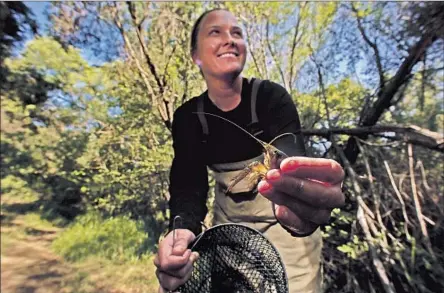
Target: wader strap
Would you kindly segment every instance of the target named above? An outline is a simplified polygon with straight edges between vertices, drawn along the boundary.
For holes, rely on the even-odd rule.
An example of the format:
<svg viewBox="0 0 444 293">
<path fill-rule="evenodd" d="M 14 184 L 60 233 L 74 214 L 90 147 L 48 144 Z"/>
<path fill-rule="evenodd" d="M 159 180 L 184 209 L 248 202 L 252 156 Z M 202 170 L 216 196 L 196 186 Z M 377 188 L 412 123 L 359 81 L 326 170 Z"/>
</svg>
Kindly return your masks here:
<svg viewBox="0 0 444 293">
<path fill-rule="evenodd" d="M 205 115 L 203 114 L 204 110 L 204 96 L 201 96 L 198 100 L 197 111 L 198 109 L 198 117 L 202 127 L 203 135 L 203 142 L 205 143 L 209 134 L 209 130 L 207 121 Z"/>
<path fill-rule="evenodd" d="M 251 115 L 252 121 L 251 119 L 251 124 L 258 123 L 258 119 L 256 111 L 256 108 L 257 94 L 259 86 L 262 81 L 263 80 L 257 79 L 256 78 L 253 82 L 251 96 Z"/>
<path fill-rule="evenodd" d="M 256 136 L 263 132 L 258 126 L 258 117 L 256 112 L 256 108 L 257 94 L 260 84 L 263 81 L 260 79 L 254 79 L 252 86 L 251 97 L 251 121 L 249 125 L 252 129 L 252 135 Z M 206 117 L 202 112 L 204 112 L 204 96 L 202 95 L 198 100 L 197 111 L 198 109 L 198 117 L 202 127 L 203 135 L 203 142 L 206 142 L 209 134 L 209 129 Z"/>
<path fill-rule="evenodd" d="M 260 84 L 263 81 L 260 79 L 255 79 L 253 82 L 251 94 L 251 121 L 249 125 L 251 132 L 254 136 L 257 136 L 263 132 L 263 130 L 259 128 L 259 123 L 257 114 L 256 109 L 257 94 Z"/>
</svg>

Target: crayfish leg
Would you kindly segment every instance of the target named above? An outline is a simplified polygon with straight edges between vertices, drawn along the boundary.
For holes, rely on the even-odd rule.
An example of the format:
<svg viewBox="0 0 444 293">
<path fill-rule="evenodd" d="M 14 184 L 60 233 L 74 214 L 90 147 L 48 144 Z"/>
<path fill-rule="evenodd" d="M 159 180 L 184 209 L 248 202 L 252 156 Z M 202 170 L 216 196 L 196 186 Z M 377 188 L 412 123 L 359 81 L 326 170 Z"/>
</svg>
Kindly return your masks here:
<svg viewBox="0 0 444 293">
<path fill-rule="evenodd" d="M 265 177 L 266 172 L 268 171 L 265 165 L 260 162 L 257 161 L 250 164 L 231 180 L 230 184 L 227 189 L 226 193 L 230 193 L 233 187 L 235 186 L 244 179 L 246 179 L 249 183 L 249 188 L 253 188 L 255 184 L 257 184 L 258 180 L 261 178 Z"/>
</svg>

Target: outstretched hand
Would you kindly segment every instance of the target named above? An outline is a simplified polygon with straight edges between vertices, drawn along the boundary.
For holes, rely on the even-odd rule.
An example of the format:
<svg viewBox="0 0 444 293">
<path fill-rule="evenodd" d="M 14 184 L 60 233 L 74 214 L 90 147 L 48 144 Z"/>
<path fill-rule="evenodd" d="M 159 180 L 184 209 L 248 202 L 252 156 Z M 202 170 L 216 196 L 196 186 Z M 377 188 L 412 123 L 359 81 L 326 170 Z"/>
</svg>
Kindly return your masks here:
<svg viewBox="0 0 444 293">
<path fill-rule="evenodd" d="M 190 230 L 184 229 L 176 229 L 176 236 L 173 231 L 167 235 L 159 245 L 158 253 L 154 260 L 154 264 L 157 268 L 156 273 L 160 286 L 159 291 L 160 293 L 172 291 L 174 290 L 187 281 L 191 276 L 194 262 L 198 259 L 198 254 L 188 249 L 188 245 L 195 239 L 195 235 Z"/>
<path fill-rule="evenodd" d="M 279 168 L 273 169 L 268 171 L 265 179 L 260 182 L 258 186 L 258 191 L 266 198 L 275 203 L 275 214 L 280 223 L 298 234 L 309 234 L 316 230 L 320 225 L 327 223 L 330 218 L 331 212 L 334 208 L 343 207 L 345 199 L 341 189 L 344 176 L 344 172 L 341 166 L 334 160 L 319 158 L 297 157 L 290 157 L 283 160 L 280 164 Z"/>
</svg>

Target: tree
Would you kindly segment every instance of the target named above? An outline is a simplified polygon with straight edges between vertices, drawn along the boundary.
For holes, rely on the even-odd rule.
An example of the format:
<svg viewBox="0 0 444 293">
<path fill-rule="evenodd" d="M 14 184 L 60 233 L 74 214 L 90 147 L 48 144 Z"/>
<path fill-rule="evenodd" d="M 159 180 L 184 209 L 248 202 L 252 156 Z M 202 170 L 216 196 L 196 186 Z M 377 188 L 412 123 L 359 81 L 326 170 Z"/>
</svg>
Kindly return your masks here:
<svg viewBox="0 0 444 293">
<path fill-rule="evenodd" d="M 25 130 L 19 135 L 8 134 L 9 143 L 36 160 L 30 163 L 25 158 L 17 166 L 38 166 L 36 174 L 61 174 L 73 182 L 86 202 L 106 216 L 125 215 L 144 220 L 155 239 L 165 227 L 168 211 L 166 204 L 169 166 L 172 156 L 170 129 L 174 109 L 203 90 L 202 80 L 189 55 L 189 35 L 193 22 L 205 8 L 226 7 L 237 14 L 246 32 L 249 55 L 245 75 L 272 79 L 283 85 L 292 95 L 301 115 L 303 130 L 313 155 L 340 160 L 348 174 L 344 185 L 347 201 L 346 208 L 334 212 L 334 220 L 323 228 L 325 243 L 326 292 L 430 292 L 435 288 L 444 288 L 442 280 L 442 216 L 442 166 L 443 144 L 442 127 L 443 107 L 441 102 L 443 61 L 442 3 L 269 3 L 189 3 L 127 2 L 123 3 L 53 2 L 52 7 L 53 39 L 37 39 L 21 57 L 7 61 L 8 69 L 14 72 L 7 98 L 2 100 L 14 114 L 12 120 Z M 79 49 L 88 54 L 90 63 L 80 57 Z M 19 75 L 28 82 L 20 83 Z"/>
</svg>

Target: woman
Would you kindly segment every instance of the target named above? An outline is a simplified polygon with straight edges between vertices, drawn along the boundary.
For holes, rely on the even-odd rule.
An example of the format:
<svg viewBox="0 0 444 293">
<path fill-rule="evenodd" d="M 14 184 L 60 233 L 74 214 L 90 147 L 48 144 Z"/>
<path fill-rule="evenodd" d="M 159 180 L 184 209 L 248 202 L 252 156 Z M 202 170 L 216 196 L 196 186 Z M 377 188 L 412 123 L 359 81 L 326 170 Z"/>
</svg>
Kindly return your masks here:
<svg viewBox="0 0 444 293">
<path fill-rule="evenodd" d="M 201 230 L 201 224 L 207 212 L 206 204 L 208 188 L 207 166 L 216 174 L 216 195 L 214 209 L 214 224 L 233 222 L 245 224 L 262 232 L 274 243 L 283 259 L 289 280 L 290 292 L 319 292 L 321 283 L 320 263 L 322 240 L 318 226 L 328 221 L 332 208 L 343 206 L 344 198 L 341 189 L 344 173 L 339 164 L 331 160 L 305 157 L 305 147 L 301 136 L 285 136 L 273 144 L 290 156 L 275 166 L 255 188 L 249 188 L 245 181 L 238 184 L 228 194 L 224 194 L 231 178 L 251 162 L 260 158 L 262 148 L 257 142 L 234 126 L 216 117 L 195 114 L 204 111 L 221 116 L 243 127 L 263 141 L 270 141 L 280 133 L 298 133 L 300 126 L 297 110 L 290 96 L 283 87 L 272 81 L 242 78 L 241 74 L 246 60 L 246 46 L 242 31 L 233 15 L 227 10 L 217 9 L 205 12 L 196 22 L 191 35 L 191 53 L 193 61 L 199 66 L 208 88 L 203 94 L 188 101 L 175 111 L 173 123 L 173 144 L 175 153 L 170 176 L 170 199 L 171 220 L 177 215 L 182 217 L 181 229 L 176 229 L 174 245 L 171 231 L 159 245 L 159 251 L 154 262 L 157 268 L 156 274 L 161 285 L 160 292 L 167 292 L 175 289 L 190 278 L 194 261 L 199 257 L 195 252 L 191 253 L 187 246 Z"/>
</svg>

